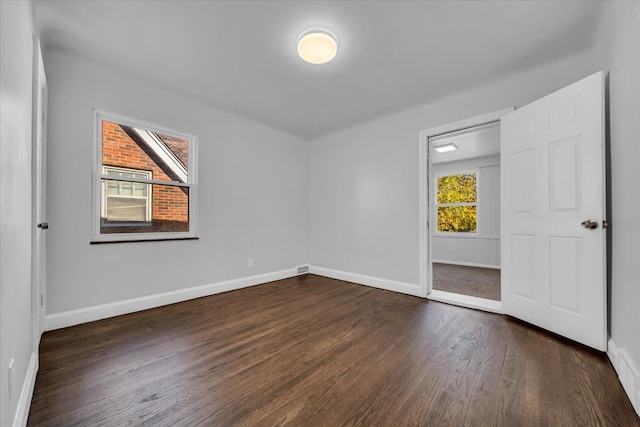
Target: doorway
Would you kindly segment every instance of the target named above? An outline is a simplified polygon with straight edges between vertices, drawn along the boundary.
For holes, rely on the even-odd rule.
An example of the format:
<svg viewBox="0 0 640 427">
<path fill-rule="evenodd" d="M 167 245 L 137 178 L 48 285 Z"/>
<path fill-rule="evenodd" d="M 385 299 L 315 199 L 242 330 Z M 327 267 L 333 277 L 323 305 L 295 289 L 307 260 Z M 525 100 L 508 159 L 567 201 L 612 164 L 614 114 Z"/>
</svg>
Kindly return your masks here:
<svg viewBox="0 0 640 427">
<path fill-rule="evenodd" d="M 606 294 L 606 198 L 605 141 L 604 137 L 605 121 L 604 72 L 598 72 L 519 108 L 496 112 L 420 132 L 420 275 L 422 296 L 435 300 L 509 315 L 601 351 L 607 349 Z M 437 208 L 434 196 L 434 166 L 429 147 L 439 136 L 491 123 L 500 120 L 500 230 L 501 302 L 435 289 L 433 285 L 433 262 L 436 249 L 431 230 L 437 224 L 431 213 Z M 456 205 L 473 206 L 473 201 L 466 199 Z"/>
<path fill-rule="evenodd" d="M 423 288 L 426 298 L 493 312 L 501 312 L 500 241 L 500 117 L 514 109 L 508 109 L 423 131 L 420 139 L 421 163 L 421 177 L 424 184 L 421 189 L 421 237 Z"/>
</svg>

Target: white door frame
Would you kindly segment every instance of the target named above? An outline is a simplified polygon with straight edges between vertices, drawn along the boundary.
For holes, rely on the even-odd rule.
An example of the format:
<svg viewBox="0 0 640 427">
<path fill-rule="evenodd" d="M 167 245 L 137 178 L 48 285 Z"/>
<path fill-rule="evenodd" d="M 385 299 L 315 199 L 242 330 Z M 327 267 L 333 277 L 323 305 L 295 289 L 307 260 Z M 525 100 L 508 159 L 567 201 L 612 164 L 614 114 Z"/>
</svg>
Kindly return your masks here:
<svg viewBox="0 0 640 427">
<path fill-rule="evenodd" d="M 429 196 L 431 163 L 429 156 L 429 138 L 446 133 L 498 121 L 504 114 L 514 111 L 514 107 L 508 108 L 477 116 L 424 130 L 419 133 L 419 218 L 420 290 L 420 296 L 437 301 L 498 313 L 502 313 L 501 302 L 481 298 L 457 294 L 433 289 L 431 269 L 432 261 L 431 243 L 429 225 L 430 200 Z"/>
<path fill-rule="evenodd" d="M 33 345 L 36 352 L 44 329 L 46 290 L 46 239 L 42 233 L 47 233 L 37 225 L 45 220 L 46 210 L 46 139 L 47 135 L 46 126 L 47 104 L 47 84 L 41 50 L 39 36 L 33 36 L 33 48 L 32 123 L 32 278 L 31 282 L 32 296 Z"/>
</svg>

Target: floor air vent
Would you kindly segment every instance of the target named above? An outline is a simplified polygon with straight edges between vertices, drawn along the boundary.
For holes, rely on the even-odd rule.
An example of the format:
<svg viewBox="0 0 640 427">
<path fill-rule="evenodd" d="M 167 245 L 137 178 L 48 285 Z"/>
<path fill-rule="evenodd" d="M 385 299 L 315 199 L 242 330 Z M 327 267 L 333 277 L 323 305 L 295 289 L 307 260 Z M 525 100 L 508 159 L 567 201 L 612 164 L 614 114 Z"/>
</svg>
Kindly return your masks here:
<svg viewBox="0 0 640 427">
<path fill-rule="evenodd" d="M 309 265 L 301 265 L 296 267 L 297 271 L 297 275 L 309 274 Z"/>
</svg>

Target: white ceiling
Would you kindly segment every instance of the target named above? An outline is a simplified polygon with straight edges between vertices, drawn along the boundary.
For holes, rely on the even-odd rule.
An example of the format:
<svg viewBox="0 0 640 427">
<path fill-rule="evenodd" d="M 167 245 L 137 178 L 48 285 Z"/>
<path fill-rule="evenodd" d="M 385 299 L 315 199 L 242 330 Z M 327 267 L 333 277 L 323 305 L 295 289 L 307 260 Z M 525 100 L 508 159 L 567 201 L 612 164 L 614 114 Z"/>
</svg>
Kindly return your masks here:
<svg viewBox="0 0 640 427">
<path fill-rule="evenodd" d="M 590 48 L 601 6 L 599 2 L 561 1 L 182 1 L 35 1 L 36 28 L 45 49 L 63 49 L 102 63 L 214 107 L 233 112 L 305 138 L 312 138 L 371 118 L 430 101 Z M 323 27 L 338 36 L 339 53 L 332 63 L 316 66 L 306 63 L 297 57 L 295 44 L 301 33 L 314 26 Z"/>
<path fill-rule="evenodd" d="M 500 154 L 500 127 L 498 121 L 490 124 L 478 126 L 429 138 L 430 154 L 432 164 L 436 164 L 462 160 L 496 155 Z M 448 144 L 454 144 L 457 150 L 439 153 L 433 148 Z"/>
</svg>

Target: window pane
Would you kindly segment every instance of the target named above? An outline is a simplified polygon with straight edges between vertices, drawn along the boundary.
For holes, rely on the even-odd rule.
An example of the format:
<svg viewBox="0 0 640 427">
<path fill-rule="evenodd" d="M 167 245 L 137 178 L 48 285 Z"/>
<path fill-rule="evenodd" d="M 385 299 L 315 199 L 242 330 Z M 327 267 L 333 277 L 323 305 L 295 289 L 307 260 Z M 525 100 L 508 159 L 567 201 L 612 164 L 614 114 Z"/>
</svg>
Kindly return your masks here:
<svg viewBox="0 0 640 427">
<path fill-rule="evenodd" d="M 470 203 L 477 202 L 477 182 L 476 173 L 471 174 L 462 174 L 440 177 L 437 180 L 437 204 L 450 203 L 463 203 L 468 202 Z"/>
<path fill-rule="evenodd" d="M 188 183 L 188 140 L 173 136 L 155 132 L 142 128 L 123 125 L 114 122 L 102 120 L 102 163 L 105 168 L 105 174 L 140 179 L 152 179 L 162 181 L 175 181 L 183 183 Z M 117 170 L 117 168 L 141 170 L 140 173 Z M 116 169 L 110 171 L 107 167 L 115 167 Z"/>
<path fill-rule="evenodd" d="M 141 197 L 146 197 L 147 195 L 147 189 L 148 185 L 146 184 L 136 183 L 132 183 L 132 196 Z"/>
<path fill-rule="evenodd" d="M 107 196 L 106 203 L 106 221 L 146 221 L 147 203 L 146 198 L 119 197 L 120 196 Z"/>
<path fill-rule="evenodd" d="M 123 196 L 133 196 L 132 192 L 133 184 L 129 182 L 122 182 L 120 185 L 119 194 Z"/>
<path fill-rule="evenodd" d="M 455 206 L 451 207 L 438 207 L 437 214 L 438 231 L 443 232 L 476 232 L 477 214 L 476 206 Z"/>
<path fill-rule="evenodd" d="M 102 179 L 103 187 L 107 191 L 101 198 L 101 210 L 102 214 L 100 230 L 100 234 L 137 233 L 180 232 L 189 232 L 189 188 L 166 185 L 146 184 L 109 180 Z M 119 191 L 115 194 L 111 193 L 115 187 Z"/>
<path fill-rule="evenodd" d="M 107 195 L 119 195 L 119 187 L 118 182 L 114 181 L 109 181 L 106 183 L 107 189 Z"/>
</svg>

